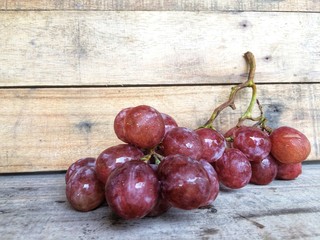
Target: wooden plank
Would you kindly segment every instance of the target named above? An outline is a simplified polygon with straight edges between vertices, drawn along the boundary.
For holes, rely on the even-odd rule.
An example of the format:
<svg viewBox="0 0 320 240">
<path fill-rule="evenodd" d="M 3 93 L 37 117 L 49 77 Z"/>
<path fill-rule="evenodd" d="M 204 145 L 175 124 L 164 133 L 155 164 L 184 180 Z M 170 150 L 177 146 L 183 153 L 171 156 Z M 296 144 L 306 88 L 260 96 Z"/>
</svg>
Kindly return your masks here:
<svg viewBox="0 0 320 240">
<path fill-rule="evenodd" d="M 210 116 L 213 109 L 226 100 L 229 94 L 230 86 L 181 86 L 179 87 L 154 87 L 100 88 L 66 88 L 0 89 L 1 107 L 0 118 L 0 172 L 14 172 L 64 170 L 74 161 L 85 156 L 96 156 L 106 148 L 119 143 L 113 131 L 113 119 L 122 108 L 144 104 L 151 105 L 161 112 L 165 112 L 173 116 L 181 126 L 195 128 L 203 124 Z M 295 84 L 293 85 L 260 85 L 258 94 L 261 102 L 265 107 L 265 112 L 270 121 L 270 127 L 286 125 L 298 128 L 307 135 L 312 145 L 312 151 L 308 160 L 320 160 L 319 124 L 320 114 L 318 108 L 320 100 L 320 84 Z M 246 108 L 250 98 L 250 89 L 239 95 L 237 102 L 238 109 L 233 112 L 230 108 L 220 115 L 216 122 L 216 127 L 222 131 L 226 131 L 230 127 L 235 125 L 240 115 Z"/>
<path fill-rule="evenodd" d="M 266 186 L 249 185 L 237 191 L 221 191 L 213 205 L 206 209 L 199 209 L 190 211 L 171 209 L 164 215 L 154 218 L 148 218 L 130 221 L 124 221 L 114 216 L 106 205 L 87 213 L 78 212 L 72 209 L 66 200 L 65 192 L 64 174 L 53 174 L 0 176 L 1 183 L 0 188 L 0 234 L 3 239 L 24 239 L 27 232 L 28 238 L 35 239 L 100 239 L 106 236 L 110 239 L 150 239 L 150 235 L 154 239 L 318 239 L 320 235 L 319 223 L 320 219 L 320 204 L 319 200 L 320 190 L 320 164 L 309 164 L 303 166 L 303 173 L 299 178 L 293 181 L 275 181 Z"/>
<path fill-rule="evenodd" d="M 239 78 L 246 72 L 246 66 L 242 55 L 250 49 L 257 57 L 257 82 L 320 82 L 320 36 L 316 30 L 320 25 L 320 15 L 312 13 L 267 13 L 245 12 L 235 14 L 225 13 L 203 12 L 104 12 L 91 11 L 77 12 L 24 11 L 22 12 L 1 12 L 0 17 L 0 86 L 50 86 L 107 85 L 140 85 L 231 83 L 239 82 Z"/>
<path fill-rule="evenodd" d="M 11 10 L 92 10 L 125 11 L 131 10 L 142 11 L 146 10 L 165 11 L 297 11 L 301 12 L 308 11 L 312 12 L 316 11 L 320 11 L 320 5 L 317 1 L 309 0 L 264 1 L 252 0 L 237 1 L 225 0 L 186 0 L 182 1 L 174 0 L 166 0 L 158 1 L 146 0 L 142 1 L 126 0 L 120 0 L 116 1 L 110 0 L 97 0 L 93 1 L 83 0 L 36 0 L 8 0 L 0 2 L 0 9 Z"/>
</svg>

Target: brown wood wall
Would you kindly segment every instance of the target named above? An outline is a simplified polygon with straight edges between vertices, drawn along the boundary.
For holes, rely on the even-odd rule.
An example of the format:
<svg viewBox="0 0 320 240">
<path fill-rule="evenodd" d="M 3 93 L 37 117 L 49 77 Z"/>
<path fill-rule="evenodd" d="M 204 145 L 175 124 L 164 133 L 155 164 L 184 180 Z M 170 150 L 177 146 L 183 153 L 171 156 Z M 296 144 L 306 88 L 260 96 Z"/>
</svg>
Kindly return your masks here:
<svg viewBox="0 0 320 240">
<path fill-rule="evenodd" d="M 21 1 L 0 1 L 0 173 L 13 172 L 65 170 L 71 162 L 85 156 L 96 156 L 104 149 L 119 142 L 113 132 L 113 119 L 122 108 L 142 104 L 150 105 L 175 117 L 179 125 L 194 128 L 204 123 L 210 115 L 212 110 L 227 99 L 231 86 L 245 80 L 247 68 L 242 55 L 247 51 L 253 52 L 257 61 L 256 81 L 258 85 L 258 97 L 263 106 L 271 127 L 286 125 L 298 128 L 308 136 L 313 147 L 308 160 L 320 160 L 320 109 L 320 4 L 315 1 L 224 1 L 220 0 L 212 1 L 75 1 L 41 0 Z M 216 121 L 216 127 L 223 131 L 234 125 L 250 98 L 250 91 L 245 90 L 237 97 L 237 111 L 226 110 Z"/>
</svg>

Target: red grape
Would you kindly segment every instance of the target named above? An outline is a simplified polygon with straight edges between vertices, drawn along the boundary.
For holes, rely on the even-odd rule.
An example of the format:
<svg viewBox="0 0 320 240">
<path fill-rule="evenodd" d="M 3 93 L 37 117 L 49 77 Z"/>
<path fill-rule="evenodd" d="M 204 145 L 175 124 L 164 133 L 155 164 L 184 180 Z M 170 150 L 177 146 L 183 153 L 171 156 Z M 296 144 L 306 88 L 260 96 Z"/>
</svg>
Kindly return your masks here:
<svg viewBox="0 0 320 240">
<path fill-rule="evenodd" d="M 208 178 L 210 182 L 210 190 L 207 201 L 201 206 L 205 206 L 210 204 L 217 198 L 219 191 L 219 185 L 218 176 L 215 170 L 211 164 L 209 164 L 206 160 L 202 160 L 202 159 L 198 162 L 200 162 L 206 171 L 208 175 Z"/>
<path fill-rule="evenodd" d="M 65 176 L 65 180 L 66 184 L 68 182 L 70 177 L 82 167 L 86 166 L 93 167 L 95 166 L 95 163 L 96 159 L 91 157 L 86 157 L 88 158 L 82 158 L 71 164 L 68 169 Z"/>
<path fill-rule="evenodd" d="M 234 147 L 233 146 L 232 142 L 233 141 L 234 133 L 238 128 L 236 125 L 235 127 L 233 127 L 227 131 L 224 135 L 225 138 L 230 138 L 231 136 L 232 140 L 232 141 L 228 141 L 227 142 L 227 146 L 230 148 Z"/>
<path fill-rule="evenodd" d="M 224 136 L 218 132 L 212 129 L 206 128 L 202 128 L 195 131 L 198 135 L 201 141 L 202 145 L 202 153 L 201 158 L 211 163 L 219 159 L 222 155 L 226 147 L 226 142 Z"/>
<path fill-rule="evenodd" d="M 165 157 L 159 165 L 158 172 L 159 179 L 161 182 L 161 190 L 163 198 L 167 200 L 172 206 L 183 209 L 188 210 L 198 208 L 204 205 L 208 201 L 210 193 L 210 181 L 207 172 L 199 161 L 191 159 L 191 158 L 184 155 L 177 154 Z"/>
<path fill-rule="evenodd" d="M 241 188 L 248 184 L 250 180 L 252 173 L 250 162 L 247 158 L 240 150 L 231 148 L 227 148 L 221 158 L 216 161 L 214 166 L 217 173 L 219 181 L 225 186 L 232 189 L 236 189 Z"/>
<path fill-rule="evenodd" d="M 178 125 L 176 121 L 169 115 L 164 113 L 161 113 L 161 115 L 164 121 L 165 127 L 165 136 L 166 134 L 166 133 L 170 131 L 172 129 L 178 127 Z"/>
<path fill-rule="evenodd" d="M 147 215 L 149 217 L 154 217 L 159 216 L 163 214 L 169 210 L 172 206 L 171 205 L 167 200 L 162 197 L 162 195 L 159 195 L 158 199 L 156 204 L 152 209 Z"/>
<path fill-rule="evenodd" d="M 117 137 L 124 142 L 128 143 L 128 139 L 127 141 L 124 125 L 125 127 L 125 119 L 127 115 L 128 111 L 132 108 L 129 107 L 129 108 L 122 109 L 116 116 L 114 120 L 114 131 Z"/>
<path fill-rule="evenodd" d="M 105 194 L 108 204 L 117 215 L 125 219 L 133 219 L 142 218 L 148 214 L 153 209 L 157 202 L 159 195 L 159 182 L 153 170 L 149 165 L 142 161 L 133 160 L 133 161 L 126 162 L 122 165 L 116 168 L 111 174 L 105 186 Z"/>
<path fill-rule="evenodd" d="M 233 147 L 238 149 L 244 153 L 250 161 L 254 161 L 258 162 L 265 158 L 269 155 L 271 148 L 271 142 L 268 135 L 260 129 L 255 127 L 252 127 L 242 126 L 240 127 L 234 131 L 233 138 Z"/>
<path fill-rule="evenodd" d="M 106 149 L 99 155 L 96 161 L 96 164 L 95 169 L 98 177 L 101 182 L 105 184 L 111 172 L 117 167 L 128 161 L 134 160 L 138 160 L 142 157 L 144 156 L 143 152 L 136 147 L 128 144 L 121 144 L 114 146 Z"/>
<path fill-rule="evenodd" d="M 284 126 L 276 129 L 271 133 L 270 138 L 272 143 L 271 154 L 279 161 L 283 163 L 298 163 L 304 161 L 309 155 L 311 150 L 311 146 L 309 141 L 307 137 L 302 133 L 294 128 Z"/>
<path fill-rule="evenodd" d="M 125 132 L 125 137 L 128 142 L 141 148 L 152 148 L 159 144 L 163 138 L 165 131 L 165 127 L 163 119 L 160 113 L 155 109 L 149 106 L 142 105 L 129 109 L 127 115 L 124 120 L 125 126 L 124 130 Z"/>
<path fill-rule="evenodd" d="M 278 161 L 277 163 L 278 165 L 278 169 L 277 173 L 276 178 L 282 180 L 292 180 L 298 177 L 302 172 L 302 165 L 301 163 L 297 163 L 289 164 L 282 163 Z"/>
<path fill-rule="evenodd" d="M 66 188 L 66 196 L 68 200 L 72 207 L 79 211 L 88 211 L 92 210 L 96 208 L 103 203 L 105 199 L 104 196 L 104 186 L 98 179 L 95 172 L 94 167 L 84 166 L 79 169 L 72 175 L 67 183 Z"/>
<path fill-rule="evenodd" d="M 275 159 L 270 155 L 269 154 L 266 158 L 259 162 L 251 162 L 252 174 L 252 178 L 251 176 L 250 183 L 251 183 L 259 185 L 266 185 L 270 183 L 275 179 L 277 172 L 277 164 Z"/>
<path fill-rule="evenodd" d="M 177 127 L 168 132 L 164 138 L 162 142 L 162 146 L 161 149 L 163 152 L 165 156 L 180 154 L 187 156 L 188 156 L 194 159 L 199 160 L 202 154 L 202 146 L 201 141 L 198 135 L 192 130 L 187 128 L 181 127 Z"/>
</svg>

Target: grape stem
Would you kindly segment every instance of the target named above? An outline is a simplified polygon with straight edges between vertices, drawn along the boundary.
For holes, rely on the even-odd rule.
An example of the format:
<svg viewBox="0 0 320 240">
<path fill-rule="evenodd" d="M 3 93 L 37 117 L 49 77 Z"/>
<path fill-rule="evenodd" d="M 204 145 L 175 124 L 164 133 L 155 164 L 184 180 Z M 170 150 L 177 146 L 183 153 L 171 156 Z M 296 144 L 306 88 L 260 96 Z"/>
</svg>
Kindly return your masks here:
<svg viewBox="0 0 320 240">
<path fill-rule="evenodd" d="M 257 100 L 257 89 L 256 85 L 254 81 L 254 77 L 256 68 L 256 64 L 254 56 L 251 52 L 247 52 L 244 56 L 248 65 L 249 69 L 249 71 L 248 80 L 245 82 L 247 87 L 251 87 L 252 89 L 252 94 L 250 102 L 248 107 L 245 113 L 239 118 L 237 126 L 243 125 L 242 124 L 243 122 L 248 119 L 254 121 L 259 121 L 261 117 L 261 116 L 254 118 L 252 116 L 252 112 L 255 104 Z"/>
<path fill-rule="evenodd" d="M 235 98 L 237 94 L 240 90 L 249 87 L 253 88 L 252 89 L 252 97 L 249 106 L 247 110 L 241 117 L 238 124 L 239 125 L 246 119 L 258 120 L 253 118 L 252 117 L 252 110 L 256 101 L 256 86 L 254 82 L 254 77 L 256 66 L 254 55 L 250 52 L 249 51 L 244 54 L 244 57 L 249 67 L 249 72 L 247 81 L 244 82 L 238 85 L 231 88 L 231 91 L 228 100 L 216 108 L 214 110 L 211 116 L 207 122 L 201 127 L 199 128 L 209 128 L 214 129 L 213 124 L 214 121 L 220 113 L 223 110 L 228 107 L 230 107 L 234 110 L 236 109 L 235 102 Z"/>
<path fill-rule="evenodd" d="M 157 146 L 155 147 L 151 149 L 150 149 L 149 153 L 145 155 L 141 158 L 139 159 L 147 163 L 149 163 L 150 160 L 152 156 L 155 158 L 155 164 L 159 164 L 164 157 L 158 153 L 156 152 Z"/>
</svg>

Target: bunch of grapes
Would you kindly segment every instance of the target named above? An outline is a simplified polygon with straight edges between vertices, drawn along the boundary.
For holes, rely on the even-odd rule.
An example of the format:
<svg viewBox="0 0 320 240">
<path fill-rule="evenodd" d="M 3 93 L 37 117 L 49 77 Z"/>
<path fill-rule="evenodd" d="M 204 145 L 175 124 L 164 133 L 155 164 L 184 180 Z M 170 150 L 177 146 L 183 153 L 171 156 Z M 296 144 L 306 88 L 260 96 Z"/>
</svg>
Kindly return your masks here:
<svg viewBox="0 0 320 240">
<path fill-rule="evenodd" d="M 114 129 L 116 136 L 124 143 L 104 149 L 97 158 L 83 158 L 73 163 L 66 172 L 66 195 L 69 202 L 78 211 L 89 211 L 98 207 L 105 202 L 119 216 L 125 219 L 135 219 L 150 216 L 158 216 L 166 212 L 172 207 L 188 210 L 194 209 L 212 204 L 217 197 L 221 187 L 232 189 L 242 188 L 249 183 L 263 185 L 269 184 L 275 179 L 282 179 L 289 180 L 294 179 L 301 174 L 301 162 L 307 158 L 311 148 L 310 143 L 304 134 L 293 128 L 285 126 L 273 130 L 268 127 L 260 104 L 256 99 L 256 87 L 253 79 L 255 68 L 255 62 L 252 53 L 248 52 L 245 56 L 250 69 L 247 81 L 233 88 L 228 101 L 216 108 L 210 118 L 206 123 L 195 130 L 179 126 L 172 116 L 160 112 L 150 106 L 144 105 L 126 108 L 120 111 L 114 119 Z M 242 88 L 252 87 L 252 98 L 247 110 L 240 118 L 237 125 L 223 134 L 216 130 L 213 126 L 213 122 L 220 112 L 227 107 L 235 108 L 234 101 L 236 95 Z M 254 103 L 258 103 L 261 115 L 254 119 L 251 115 Z M 244 125 L 244 120 L 251 120 L 256 123 L 251 126 Z"/>
</svg>

